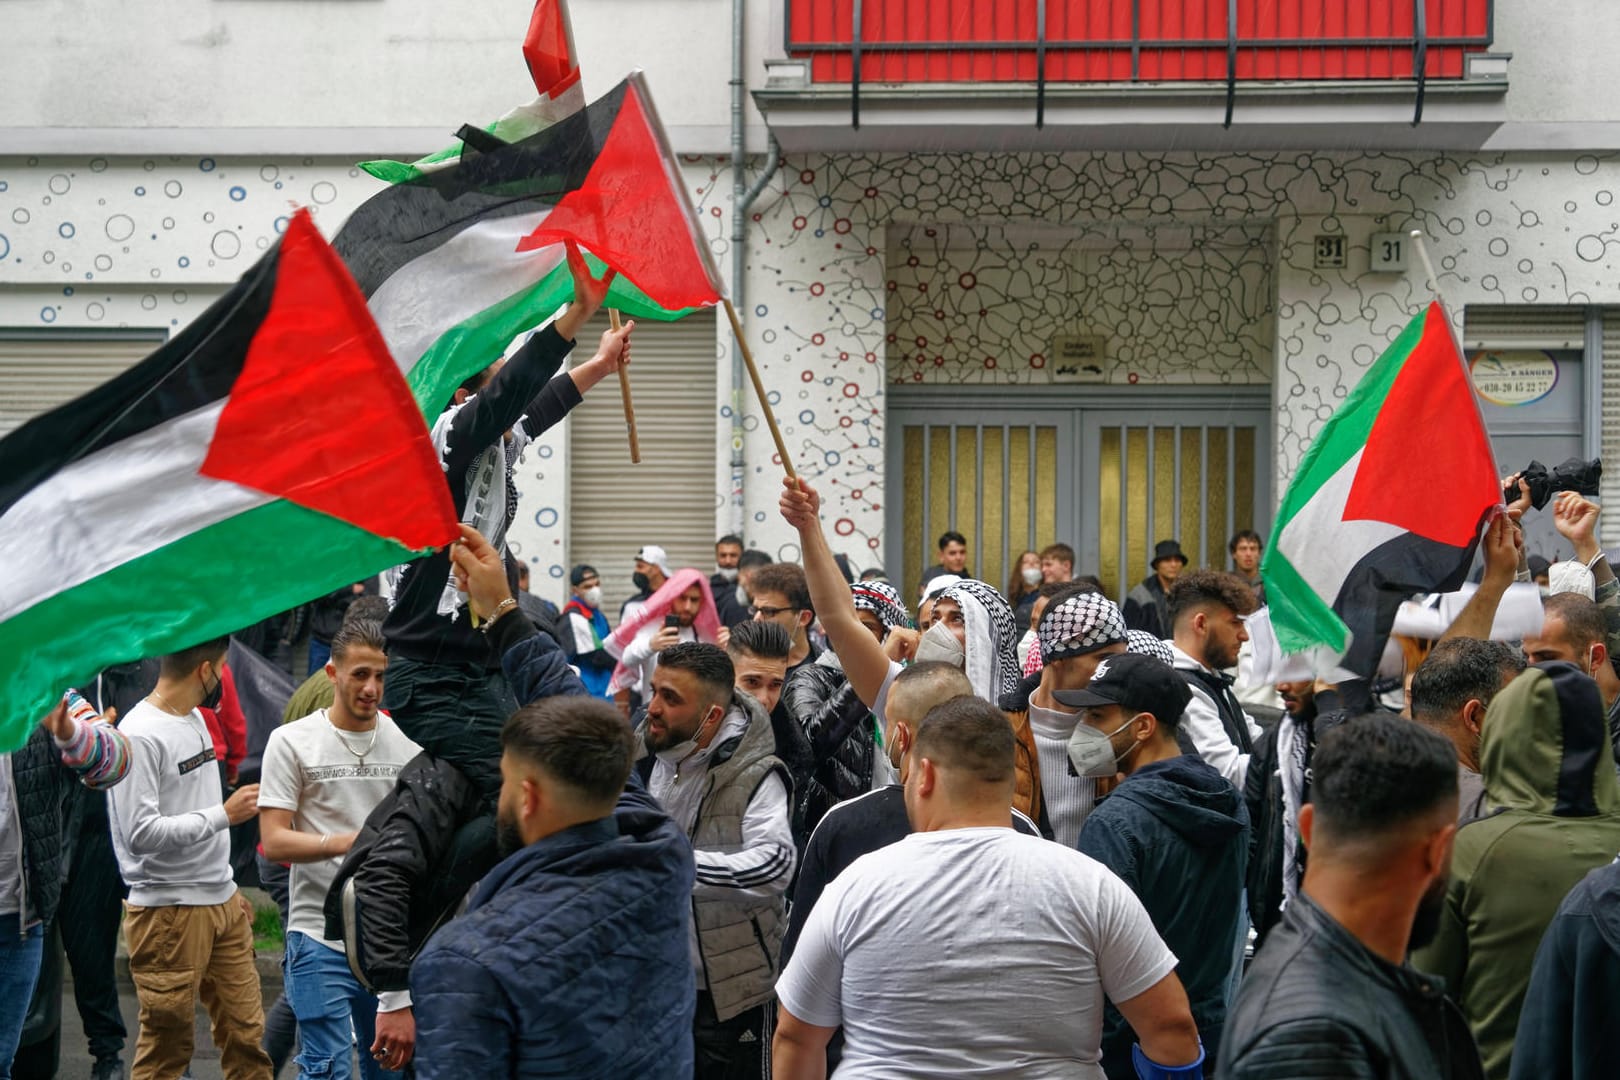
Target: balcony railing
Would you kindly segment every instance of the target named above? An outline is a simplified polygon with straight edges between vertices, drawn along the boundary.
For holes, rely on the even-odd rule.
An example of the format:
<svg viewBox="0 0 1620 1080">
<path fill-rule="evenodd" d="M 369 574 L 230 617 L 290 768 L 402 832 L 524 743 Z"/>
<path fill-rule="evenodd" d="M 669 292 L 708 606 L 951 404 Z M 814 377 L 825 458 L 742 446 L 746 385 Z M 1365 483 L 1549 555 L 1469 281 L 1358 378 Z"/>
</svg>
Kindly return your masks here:
<svg viewBox="0 0 1620 1080">
<path fill-rule="evenodd" d="M 786 51 L 790 57 L 809 58 L 811 83 L 850 85 L 853 125 L 859 127 L 860 90 L 864 84 L 1033 83 L 1037 126 L 1043 125 L 1047 84 L 1225 83 L 1225 126 L 1230 126 L 1238 82 L 1345 81 L 1414 81 L 1414 125 L 1421 121 L 1426 82 L 1463 78 L 1467 54 L 1485 51 L 1493 41 L 1494 0 L 787 0 Z"/>
</svg>

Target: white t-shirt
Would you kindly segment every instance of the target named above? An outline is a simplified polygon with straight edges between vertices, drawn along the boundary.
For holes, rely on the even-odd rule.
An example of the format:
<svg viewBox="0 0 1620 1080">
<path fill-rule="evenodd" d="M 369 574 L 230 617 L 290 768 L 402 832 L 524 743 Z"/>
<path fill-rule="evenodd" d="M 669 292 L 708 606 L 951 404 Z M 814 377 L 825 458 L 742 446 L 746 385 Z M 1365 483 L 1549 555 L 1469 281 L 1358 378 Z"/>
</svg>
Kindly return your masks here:
<svg viewBox="0 0 1620 1080">
<path fill-rule="evenodd" d="M 807 1024 L 844 1027 L 846 1045 L 837 1078 L 862 1078 L 1000 1076 L 1103 1079 L 1099 1062 L 1104 999 L 1129 1000 L 1152 987 L 1173 970 L 1177 960 L 1157 934 L 1144 908 L 1127 886 L 1101 864 L 1076 851 L 1005 828 L 972 828 L 919 833 L 859 859 L 829 885 L 815 905 L 776 991 L 781 1005 Z"/>
<path fill-rule="evenodd" d="M 317 835 L 358 831 L 371 811 L 392 791 L 401 768 L 421 751 L 386 714 L 379 712 L 373 745 L 371 733 L 341 732 L 331 723 L 324 709 L 272 731 L 263 756 L 259 807 L 293 811 L 292 826 L 297 831 Z M 342 944 L 325 939 L 324 901 L 343 859 L 340 855 L 315 862 L 291 865 L 288 931 L 299 931 L 340 952 Z"/>
</svg>

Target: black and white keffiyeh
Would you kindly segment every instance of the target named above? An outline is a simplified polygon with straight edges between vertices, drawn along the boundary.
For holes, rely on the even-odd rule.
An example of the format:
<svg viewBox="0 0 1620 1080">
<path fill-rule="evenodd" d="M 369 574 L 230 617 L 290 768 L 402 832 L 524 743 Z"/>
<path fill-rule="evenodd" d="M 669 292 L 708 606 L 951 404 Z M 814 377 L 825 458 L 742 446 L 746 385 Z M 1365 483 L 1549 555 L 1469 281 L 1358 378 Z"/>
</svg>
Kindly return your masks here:
<svg viewBox="0 0 1620 1080">
<path fill-rule="evenodd" d="M 1131 653 L 1147 655 L 1159 660 L 1167 666 L 1174 667 L 1174 654 L 1166 642 L 1146 631 L 1132 629 L 1127 631 L 1127 651 Z"/>
<path fill-rule="evenodd" d="M 886 582 L 876 580 L 851 584 L 853 602 L 856 609 L 872 612 L 887 629 L 910 628 L 911 620 L 899 593 L 893 586 Z"/>
<path fill-rule="evenodd" d="M 965 654 L 966 672 L 977 696 L 996 704 L 1017 690 L 1021 676 L 1017 656 L 1018 635 L 1012 609 L 1001 593 L 991 585 L 975 579 L 963 579 L 940 593 L 937 599 L 954 601 L 962 608 L 966 630 Z"/>
<path fill-rule="evenodd" d="M 1047 608 L 1037 628 L 1042 658 L 1045 663 L 1085 654 L 1108 645 L 1127 641 L 1126 626 L 1119 607 L 1100 593 L 1083 593 L 1071 596 Z"/>
</svg>

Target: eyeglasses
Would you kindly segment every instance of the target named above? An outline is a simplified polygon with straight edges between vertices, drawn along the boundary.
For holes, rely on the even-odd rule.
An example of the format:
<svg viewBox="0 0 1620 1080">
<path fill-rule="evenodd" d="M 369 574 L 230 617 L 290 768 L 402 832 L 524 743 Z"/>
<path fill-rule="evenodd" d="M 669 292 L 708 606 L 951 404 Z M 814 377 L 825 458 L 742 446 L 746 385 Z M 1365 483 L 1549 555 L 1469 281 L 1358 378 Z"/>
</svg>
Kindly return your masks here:
<svg viewBox="0 0 1620 1080">
<path fill-rule="evenodd" d="M 771 607 L 750 605 L 747 610 L 750 616 L 762 616 L 767 619 L 772 619 L 784 613 L 795 613 L 802 609 L 791 607 Z"/>
</svg>

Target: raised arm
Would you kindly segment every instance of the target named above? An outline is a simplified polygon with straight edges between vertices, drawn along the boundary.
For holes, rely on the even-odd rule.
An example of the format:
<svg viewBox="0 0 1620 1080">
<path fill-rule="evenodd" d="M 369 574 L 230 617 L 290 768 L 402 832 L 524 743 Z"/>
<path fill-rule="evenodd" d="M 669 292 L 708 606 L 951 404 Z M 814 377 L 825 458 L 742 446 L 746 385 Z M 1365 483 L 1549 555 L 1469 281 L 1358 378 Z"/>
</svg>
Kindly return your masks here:
<svg viewBox="0 0 1620 1080">
<path fill-rule="evenodd" d="M 1457 617 L 1441 637 L 1442 641 L 1454 638 L 1488 639 L 1499 604 L 1517 574 L 1523 545 L 1522 535 L 1517 525 L 1507 513 L 1497 513 L 1487 526 L 1480 546 L 1484 554 L 1484 572 L 1479 586 Z"/>
<path fill-rule="evenodd" d="M 853 689 L 867 707 L 872 709 L 887 677 L 891 663 L 882 646 L 859 621 L 850 591 L 827 543 L 819 518 L 820 501 L 817 492 L 802 478 L 785 478 L 780 507 L 783 517 L 799 532 L 803 564 L 814 609 Z"/>
</svg>

